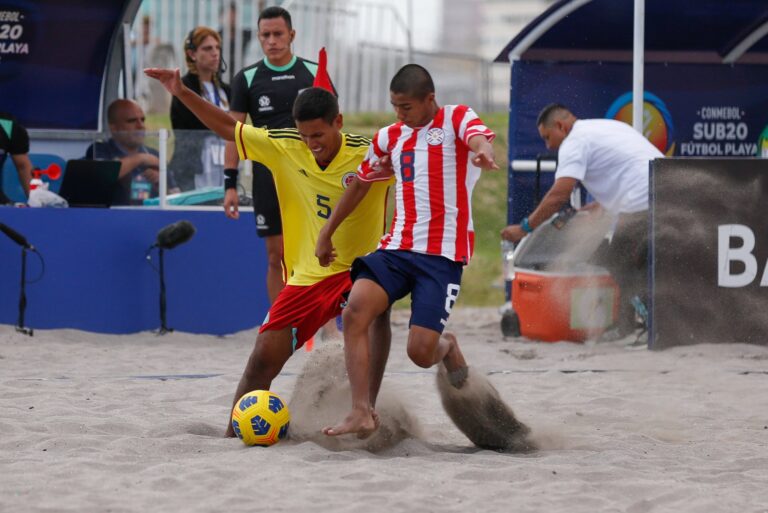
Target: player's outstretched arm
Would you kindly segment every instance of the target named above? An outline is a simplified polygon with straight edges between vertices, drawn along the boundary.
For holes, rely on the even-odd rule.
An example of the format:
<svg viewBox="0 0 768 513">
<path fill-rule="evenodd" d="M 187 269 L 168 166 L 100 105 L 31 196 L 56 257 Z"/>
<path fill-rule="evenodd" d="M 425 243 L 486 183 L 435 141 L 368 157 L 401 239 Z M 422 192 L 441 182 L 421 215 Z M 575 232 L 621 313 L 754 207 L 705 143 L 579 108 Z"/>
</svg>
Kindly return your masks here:
<svg viewBox="0 0 768 513">
<path fill-rule="evenodd" d="M 468 145 L 471 151 L 475 154 L 472 158 L 472 163 L 479 168 L 487 170 L 495 169 L 499 169 L 499 168 L 495 161 L 494 151 L 491 143 L 482 133 L 469 138 Z"/>
<path fill-rule="evenodd" d="M 327 266 L 335 260 L 336 253 L 331 240 L 333 234 L 346 217 L 352 212 L 363 199 L 371 187 L 372 183 L 362 181 L 356 176 L 352 182 L 344 192 L 328 220 L 319 233 L 316 248 L 315 254 L 322 266 Z"/>
<path fill-rule="evenodd" d="M 155 68 L 147 68 L 143 72 L 151 78 L 158 80 L 168 92 L 175 96 L 206 126 L 225 140 L 234 141 L 234 131 L 236 124 L 235 120 L 222 110 L 208 102 L 188 88 L 182 83 L 179 69 Z"/>
</svg>

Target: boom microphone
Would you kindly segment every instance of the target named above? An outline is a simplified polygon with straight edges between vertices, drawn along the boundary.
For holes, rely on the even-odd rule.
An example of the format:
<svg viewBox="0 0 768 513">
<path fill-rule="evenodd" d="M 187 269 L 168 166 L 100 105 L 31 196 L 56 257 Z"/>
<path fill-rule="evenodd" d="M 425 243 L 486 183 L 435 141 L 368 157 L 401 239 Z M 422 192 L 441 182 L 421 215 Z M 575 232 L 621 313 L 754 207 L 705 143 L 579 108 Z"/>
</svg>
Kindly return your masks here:
<svg viewBox="0 0 768 513">
<path fill-rule="evenodd" d="M 34 248 L 27 240 L 24 236 L 2 223 L 0 223 L 0 230 L 7 236 L 15 242 L 24 248 L 29 250 L 33 250 Z"/>
<path fill-rule="evenodd" d="M 179 245 L 188 241 L 194 234 L 196 230 L 193 224 L 186 220 L 182 220 L 162 228 L 158 233 L 154 246 L 164 249 L 172 249 Z"/>
</svg>

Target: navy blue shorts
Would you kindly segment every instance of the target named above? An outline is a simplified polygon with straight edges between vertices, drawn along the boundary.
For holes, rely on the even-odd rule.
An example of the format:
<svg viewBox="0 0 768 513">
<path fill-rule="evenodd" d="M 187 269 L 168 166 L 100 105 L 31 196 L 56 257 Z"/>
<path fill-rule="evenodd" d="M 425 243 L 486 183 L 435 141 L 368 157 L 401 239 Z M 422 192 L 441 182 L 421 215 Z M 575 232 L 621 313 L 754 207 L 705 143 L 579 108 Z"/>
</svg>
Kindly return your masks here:
<svg viewBox="0 0 768 513">
<path fill-rule="evenodd" d="M 411 293 L 411 315 L 410 324 L 426 328 L 442 333 L 452 308 L 459 294 L 463 265 L 441 256 L 429 255 L 407 251 L 393 250 L 379 250 L 354 260 L 351 271 L 353 281 L 362 278 L 369 279 L 379 284 L 387 293 L 390 305 L 397 300 Z"/>
</svg>

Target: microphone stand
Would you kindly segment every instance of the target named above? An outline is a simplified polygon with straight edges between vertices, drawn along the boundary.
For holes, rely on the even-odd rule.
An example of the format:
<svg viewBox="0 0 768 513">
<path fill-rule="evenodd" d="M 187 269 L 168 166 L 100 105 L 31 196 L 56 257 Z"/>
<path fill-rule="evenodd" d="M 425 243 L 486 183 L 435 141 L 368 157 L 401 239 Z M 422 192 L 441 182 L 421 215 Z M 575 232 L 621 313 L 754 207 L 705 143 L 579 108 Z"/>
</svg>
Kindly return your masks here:
<svg viewBox="0 0 768 513">
<path fill-rule="evenodd" d="M 24 319 L 27 302 L 25 291 L 26 261 L 27 251 L 27 247 L 22 247 L 21 273 L 19 307 L 19 314 L 16 331 L 33 337 L 34 330 L 31 328 L 24 327 Z"/>
<path fill-rule="evenodd" d="M 166 290 L 164 276 L 164 248 L 158 247 L 159 259 L 160 293 L 159 305 L 160 307 L 160 314 L 161 326 L 158 332 L 159 335 L 163 335 L 170 332 L 173 332 L 173 328 L 168 328 L 166 320 Z"/>
<path fill-rule="evenodd" d="M 166 309 L 167 309 L 166 296 L 166 289 L 164 271 L 164 254 L 166 249 L 172 249 L 180 244 L 187 242 L 195 232 L 194 226 L 188 221 L 183 220 L 165 227 L 158 232 L 156 242 L 149 247 L 146 254 L 146 258 L 150 261 L 150 253 L 153 248 L 157 248 L 159 256 L 159 268 L 156 269 L 159 275 L 160 283 L 160 294 L 159 301 L 161 326 L 156 334 L 163 335 L 175 331 L 167 326 Z"/>
</svg>

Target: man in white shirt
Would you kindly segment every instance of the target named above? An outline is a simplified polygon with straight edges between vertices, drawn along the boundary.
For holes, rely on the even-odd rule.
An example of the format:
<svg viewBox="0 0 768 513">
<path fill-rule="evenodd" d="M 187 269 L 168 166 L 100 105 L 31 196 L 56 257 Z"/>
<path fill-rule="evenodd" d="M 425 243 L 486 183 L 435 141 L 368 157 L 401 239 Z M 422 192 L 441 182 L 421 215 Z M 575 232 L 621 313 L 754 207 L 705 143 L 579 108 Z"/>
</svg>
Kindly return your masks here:
<svg viewBox="0 0 768 513">
<path fill-rule="evenodd" d="M 507 226 L 500 232 L 503 239 L 516 242 L 545 222 L 568 201 L 575 186 L 581 182 L 596 201 L 585 206 L 584 210 L 606 214 L 617 218 L 615 230 L 609 246 L 599 251 L 592 260 L 607 267 L 621 288 L 622 303 L 617 327 L 621 335 L 631 331 L 634 324 L 634 310 L 631 301 L 634 296 L 646 300 L 647 264 L 647 222 L 649 175 L 649 161 L 664 156 L 650 142 L 626 123 L 608 119 L 577 119 L 569 109 L 559 104 L 550 104 L 542 110 L 537 120 L 538 131 L 549 150 L 558 150 L 558 163 L 554 184 L 534 211 L 519 224 Z"/>
</svg>

